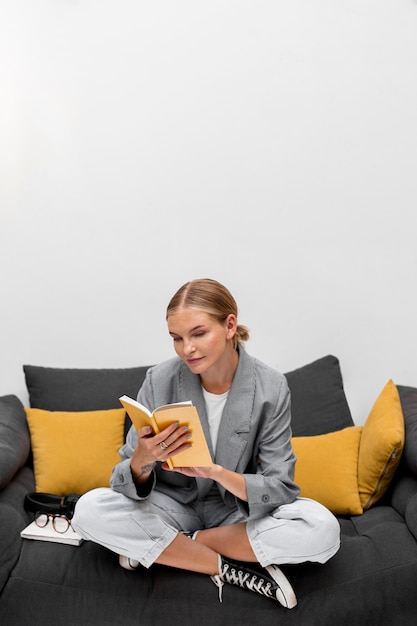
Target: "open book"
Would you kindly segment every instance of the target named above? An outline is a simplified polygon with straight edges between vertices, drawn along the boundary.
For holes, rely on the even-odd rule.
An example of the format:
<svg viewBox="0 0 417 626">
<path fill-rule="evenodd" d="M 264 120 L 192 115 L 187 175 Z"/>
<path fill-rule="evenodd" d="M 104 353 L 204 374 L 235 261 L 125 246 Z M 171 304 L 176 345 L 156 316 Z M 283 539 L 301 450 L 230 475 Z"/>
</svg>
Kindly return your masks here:
<svg viewBox="0 0 417 626">
<path fill-rule="evenodd" d="M 188 426 L 192 437 L 189 441 L 191 447 L 175 456 L 168 458 L 166 462 L 171 469 L 178 467 L 206 467 L 213 464 L 211 456 L 196 407 L 189 401 L 181 403 L 176 403 L 162 406 L 151 412 L 143 405 L 127 396 L 123 396 L 119 399 L 128 414 L 134 426 L 138 430 L 144 426 L 150 426 L 156 435 L 174 422 L 179 422 L 180 426 Z"/>
<path fill-rule="evenodd" d="M 35 521 L 34 521 L 22 530 L 20 534 L 22 538 L 60 543 L 72 545 L 80 545 L 83 540 L 83 538 L 70 526 L 65 533 L 57 533 L 54 529 L 50 521 L 45 527 L 40 527 L 36 525 Z"/>
</svg>

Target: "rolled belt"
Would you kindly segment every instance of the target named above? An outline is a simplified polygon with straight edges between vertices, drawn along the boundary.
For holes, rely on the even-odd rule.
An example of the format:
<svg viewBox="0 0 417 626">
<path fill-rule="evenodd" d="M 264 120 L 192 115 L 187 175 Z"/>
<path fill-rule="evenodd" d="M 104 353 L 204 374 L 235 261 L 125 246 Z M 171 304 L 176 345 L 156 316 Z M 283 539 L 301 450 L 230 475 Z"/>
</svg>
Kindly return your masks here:
<svg viewBox="0 0 417 626">
<path fill-rule="evenodd" d="M 52 494 L 37 492 L 34 492 L 26 494 L 24 502 L 24 508 L 28 511 L 35 513 L 39 512 L 59 515 L 63 515 L 69 519 L 73 517 L 76 503 L 81 496 L 77 494 L 70 494 L 66 496 L 60 496 Z"/>
</svg>

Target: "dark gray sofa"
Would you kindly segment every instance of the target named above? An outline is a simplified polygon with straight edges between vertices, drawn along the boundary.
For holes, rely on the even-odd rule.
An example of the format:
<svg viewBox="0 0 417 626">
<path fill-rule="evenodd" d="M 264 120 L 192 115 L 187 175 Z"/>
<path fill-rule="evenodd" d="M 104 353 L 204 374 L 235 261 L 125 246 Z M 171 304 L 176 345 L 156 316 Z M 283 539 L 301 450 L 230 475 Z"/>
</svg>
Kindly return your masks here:
<svg viewBox="0 0 417 626">
<path fill-rule="evenodd" d="M 24 496 L 35 489 L 26 416 L 20 400 L 14 396 L 0 397 L 0 623 L 5 626 L 86 625 L 197 626 L 250 626 L 295 625 L 299 626 L 416 625 L 417 618 L 417 389 L 399 386 L 406 427 L 406 442 L 401 461 L 388 491 L 380 502 L 362 515 L 338 517 L 341 527 L 341 549 L 327 565 L 307 564 L 283 567 L 297 594 L 298 606 L 290 611 L 263 597 L 229 586 L 223 590 L 223 602 L 219 603 L 217 589 L 207 576 L 156 566 L 147 571 L 128 572 L 119 567 L 117 556 L 101 547 L 86 541 L 80 547 L 20 539 L 20 532 L 33 518 L 24 508 Z M 24 366 L 31 406 L 51 410 L 77 411 L 119 407 L 118 397 L 125 394 L 135 397 L 145 375 L 146 367 L 115 370 L 62 369 Z M 286 374 L 292 394 L 293 436 L 309 436 L 340 430 L 353 424 L 344 391 L 338 358 L 328 356 Z"/>
</svg>

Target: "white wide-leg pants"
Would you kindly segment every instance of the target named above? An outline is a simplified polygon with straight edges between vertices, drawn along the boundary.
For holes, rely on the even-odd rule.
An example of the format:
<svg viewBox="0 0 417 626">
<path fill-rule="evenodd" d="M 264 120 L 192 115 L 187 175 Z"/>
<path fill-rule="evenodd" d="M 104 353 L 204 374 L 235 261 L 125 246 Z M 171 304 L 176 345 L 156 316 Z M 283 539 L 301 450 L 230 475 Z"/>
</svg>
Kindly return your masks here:
<svg viewBox="0 0 417 626">
<path fill-rule="evenodd" d="M 87 493 L 78 500 L 72 522 L 74 527 L 84 539 L 103 545 L 117 554 L 124 555 L 140 562 L 145 568 L 149 568 L 180 532 L 189 532 L 241 522 L 247 522 L 247 533 L 252 548 L 261 566 L 272 564 L 296 564 L 308 561 L 324 563 L 336 553 L 340 545 L 340 528 L 337 519 L 322 505 L 310 499 L 297 498 L 294 503 L 283 505 L 260 519 L 249 519 L 236 508 L 227 507 L 218 493 L 186 505 L 179 503 L 169 496 L 155 490 L 144 500 L 134 500 L 109 488 L 98 488 Z"/>
</svg>

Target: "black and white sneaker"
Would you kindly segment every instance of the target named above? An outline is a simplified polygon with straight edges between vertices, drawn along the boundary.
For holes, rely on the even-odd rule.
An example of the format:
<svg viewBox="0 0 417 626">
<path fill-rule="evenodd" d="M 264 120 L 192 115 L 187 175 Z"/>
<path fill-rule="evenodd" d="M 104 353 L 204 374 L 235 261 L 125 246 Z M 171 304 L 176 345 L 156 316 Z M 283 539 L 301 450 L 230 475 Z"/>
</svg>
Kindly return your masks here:
<svg viewBox="0 0 417 626">
<path fill-rule="evenodd" d="M 132 571 L 136 569 L 139 565 L 139 561 L 133 559 L 123 555 L 119 555 L 119 565 L 123 568 L 127 570 Z"/>
<path fill-rule="evenodd" d="M 258 593 L 278 602 L 286 608 L 290 609 L 296 606 L 297 600 L 291 585 L 281 570 L 275 565 L 270 565 L 265 568 L 266 572 L 262 573 L 249 569 L 245 565 L 232 562 L 219 555 L 219 574 L 210 577 L 219 589 L 219 595 L 220 603 L 222 600 L 222 589 L 225 582 Z"/>
</svg>

